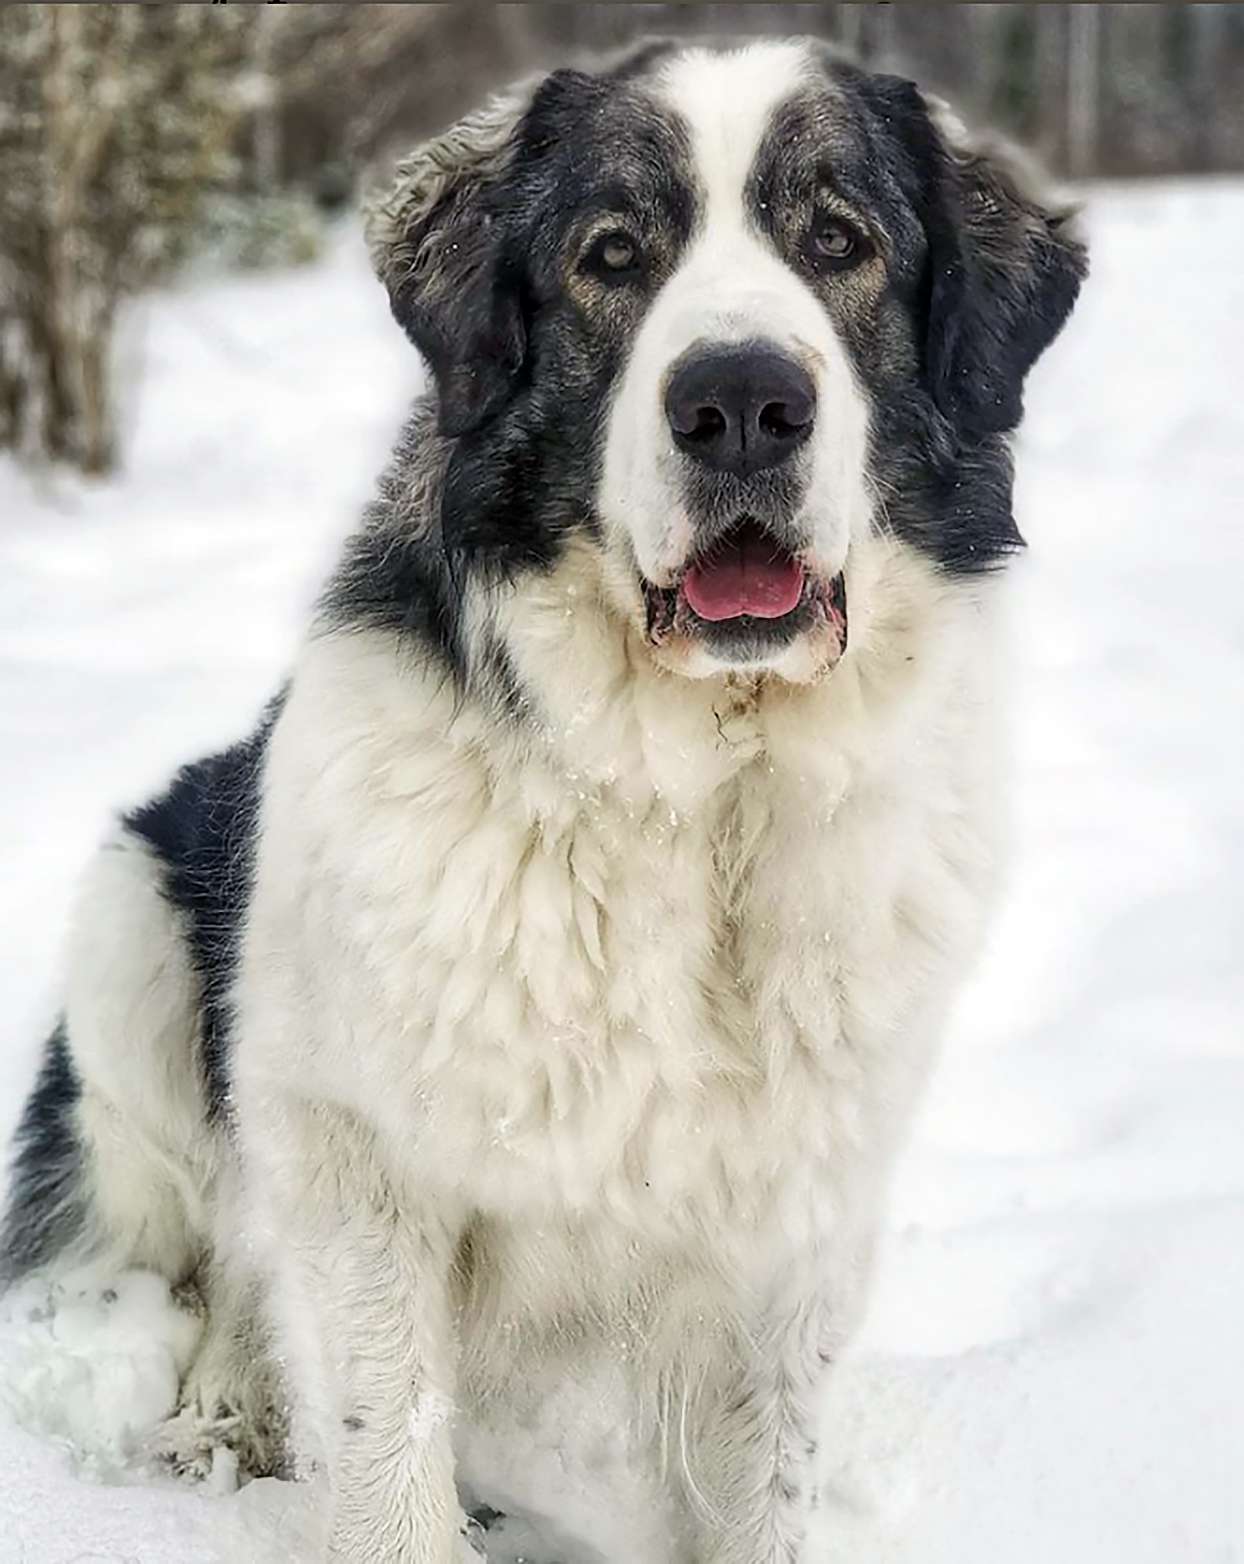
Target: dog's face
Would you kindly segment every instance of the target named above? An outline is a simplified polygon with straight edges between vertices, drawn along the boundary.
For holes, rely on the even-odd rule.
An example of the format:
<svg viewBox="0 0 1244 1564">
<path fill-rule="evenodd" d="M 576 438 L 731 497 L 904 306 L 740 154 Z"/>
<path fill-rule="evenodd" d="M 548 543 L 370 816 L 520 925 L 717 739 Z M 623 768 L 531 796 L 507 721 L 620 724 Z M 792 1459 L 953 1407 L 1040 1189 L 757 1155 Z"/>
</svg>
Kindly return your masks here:
<svg viewBox="0 0 1244 1564">
<path fill-rule="evenodd" d="M 882 532 L 955 573 L 983 569 L 1020 543 L 1010 512 L 1010 464 L 1003 438 L 1019 419 L 1024 376 L 1072 308 L 1085 262 L 1065 219 L 1024 194 L 1014 168 L 980 154 L 908 82 L 866 74 L 806 42 L 721 51 L 651 46 L 604 75 L 563 72 L 491 106 L 416 153 L 372 223 L 373 252 L 399 319 L 429 359 L 437 385 L 442 432 L 454 441 L 443 492 L 443 545 L 472 564 L 507 574 L 552 566 L 569 532 L 588 535 L 600 552 L 604 587 L 663 664 L 694 677 L 743 668 L 805 682 L 833 666 L 847 648 L 852 549 Z"/>
</svg>

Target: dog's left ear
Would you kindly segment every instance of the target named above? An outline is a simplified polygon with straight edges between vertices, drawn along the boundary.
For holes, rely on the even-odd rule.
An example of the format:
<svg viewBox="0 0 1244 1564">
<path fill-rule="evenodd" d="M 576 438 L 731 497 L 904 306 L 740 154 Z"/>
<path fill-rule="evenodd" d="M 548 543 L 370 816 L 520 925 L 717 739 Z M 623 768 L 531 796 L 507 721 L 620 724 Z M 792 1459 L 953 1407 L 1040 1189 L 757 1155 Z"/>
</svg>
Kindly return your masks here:
<svg viewBox="0 0 1244 1564">
<path fill-rule="evenodd" d="M 531 101 L 532 88 L 522 86 L 500 95 L 409 155 L 398 167 L 395 185 L 366 209 L 365 228 L 374 268 L 388 291 L 394 316 L 428 361 L 438 386 L 440 429 L 451 438 L 482 426 L 504 405 L 523 366 L 527 348 L 518 265 L 506 252 L 505 209 L 499 193 L 513 154 L 516 131 Z"/>
<path fill-rule="evenodd" d="M 1030 369 L 1060 330 L 1071 311 L 1087 271 L 1087 252 L 1075 229 L 1075 205 L 1042 192 L 1040 179 L 1014 147 L 975 141 L 943 104 L 924 100 L 933 139 L 933 175 L 925 220 L 929 235 L 931 273 L 926 361 L 933 394 L 943 413 L 968 441 L 1009 431 L 1019 423 L 1023 409 L 1023 384 Z"/>
</svg>

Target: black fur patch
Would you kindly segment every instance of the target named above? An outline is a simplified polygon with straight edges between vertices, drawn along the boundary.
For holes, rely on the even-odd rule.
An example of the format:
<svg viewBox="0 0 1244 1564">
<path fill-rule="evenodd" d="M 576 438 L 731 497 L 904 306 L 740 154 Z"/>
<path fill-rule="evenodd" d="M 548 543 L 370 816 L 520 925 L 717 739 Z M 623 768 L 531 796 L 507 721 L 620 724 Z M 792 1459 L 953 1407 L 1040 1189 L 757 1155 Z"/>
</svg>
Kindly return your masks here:
<svg viewBox="0 0 1244 1564">
<path fill-rule="evenodd" d="M 870 474 L 884 506 L 882 525 L 956 575 L 988 569 L 1024 543 L 1012 515 L 1012 463 L 1005 437 L 1021 419 L 1024 377 L 1071 312 L 1085 269 L 1085 254 L 1062 220 L 1026 198 L 1002 162 L 954 150 L 933 122 L 926 101 L 912 82 L 864 72 L 824 52 L 825 88 L 809 87 L 779 111 L 754 170 L 750 198 L 754 220 L 788 262 L 818 292 L 850 352 L 872 408 Z M 882 238 L 885 281 L 879 286 L 815 273 L 804 248 L 811 215 L 825 199 L 840 200 Z"/>
<path fill-rule="evenodd" d="M 389 286 L 394 312 L 430 360 L 437 394 L 414 411 L 375 499 L 321 601 L 322 622 L 338 628 L 379 627 L 410 634 L 465 689 L 489 683 L 489 670 L 471 669 L 461 633 L 462 588 L 470 575 L 497 583 L 556 564 L 568 533 L 593 531 L 609 399 L 639 321 L 690 237 L 695 215 L 694 179 L 683 128 L 642 90 L 633 60 L 602 76 L 560 70 L 544 80 L 514 128 L 512 156 L 467 164 L 461 185 L 399 231 L 400 253 L 450 257 L 451 273 L 468 266 L 470 281 L 447 289 L 444 277 L 395 269 Z M 608 287 L 587 277 L 581 267 L 583 245 L 615 218 L 642 236 L 645 263 L 624 286 Z M 511 714 L 527 708 L 526 696 L 511 685 L 504 699 Z M 642 55 L 650 65 L 669 46 L 657 46 Z M 494 329 L 500 311 L 511 322 L 504 332 Z"/>
<path fill-rule="evenodd" d="M 0 1243 L 0 1286 L 6 1286 L 49 1261 L 83 1234 L 85 1219 L 82 1155 L 74 1116 L 81 1094 L 62 1019 L 48 1040 L 39 1076 L 28 1099 L 15 1136 L 11 1184 Z"/>
<path fill-rule="evenodd" d="M 467 655 L 460 636 L 460 587 L 445 553 L 420 537 L 395 536 L 384 526 L 385 516 L 374 504 L 360 531 L 351 538 L 320 603 L 321 621 L 331 626 L 383 629 L 411 636 L 444 665 L 461 688 L 468 680 Z"/>
<path fill-rule="evenodd" d="M 510 400 L 501 411 L 457 440 L 446 471 L 441 508 L 443 546 L 447 553 L 503 574 L 554 564 L 566 533 L 592 526 L 609 397 L 649 301 L 673 269 L 691 233 L 695 212 L 694 177 L 682 128 L 621 73 L 607 78 L 560 70 L 543 83 L 516 133 L 516 151 L 503 183 L 488 195 L 495 241 L 506 257 L 502 273 L 521 306 L 527 358 Z M 591 280 L 582 269 L 582 248 L 595 230 L 616 220 L 640 236 L 644 259 L 633 276 L 615 287 Z"/>
<path fill-rule="evenodd" d="M 163 895 L 184 920 L 192 962 L 201 985 L 202 1047 L 201 1069 L 207 1092 L 209 1117 L 215 1121 L 224 1112 L 229 1088 L 228 1057 L 231 1017 L 230 990 L 238 959 L 242 926 L 252 886 L 261 779 L 268 741 L 284 700 L 283 694 L 271 703 L 254 734 L 220 754 L 194 762 L 180 770 L 165 793 L 125 817 L 125 825 L 152 847 L 161 868 Z"/>
</svg>

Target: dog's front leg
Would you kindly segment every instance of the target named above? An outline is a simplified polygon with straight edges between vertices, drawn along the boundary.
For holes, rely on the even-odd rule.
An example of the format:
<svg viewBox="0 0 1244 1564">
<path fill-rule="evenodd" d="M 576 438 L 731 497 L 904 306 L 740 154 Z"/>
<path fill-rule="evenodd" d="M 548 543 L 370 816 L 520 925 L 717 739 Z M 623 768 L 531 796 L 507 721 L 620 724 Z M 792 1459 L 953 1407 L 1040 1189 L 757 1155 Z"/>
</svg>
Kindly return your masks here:
<svg viewBox="0 0 1244 1564">
<path fill-rule="evenodd" d="M 455 1389 L 456 1346 L 449 1286 L 456 1234 L 439 1202 L 435 1220 L 387 1163 L 371 1130 L 344 1109 L 282 1095 L 265 1103 L 262 1139 L 250 1137 L 246 1148 L 250 1175 L 274 1252 L 277 1323 L 291 1381 L 296 1441 L 327 1468 L 332 1506 L 329 1553 L 332 1564 L 447 1564 L 469 1555 L 461 1538 L 449 1429 Z"/>
<path fill-rule="evenodd" d="M 820 1407 L 829 1366 L 836 1353 L 831 1309 L 821 1296 L 781 1304 L 769 1312 L 731 1362 L 700 1391 L 698 1414 L 690 1418 L 695 1447 L 685 1451 L 683 1463 L 690 1507 L 699 1516 L 697 1564 L 804 1564 L 806 1532 L 813 1507 Z"/>
</svg>

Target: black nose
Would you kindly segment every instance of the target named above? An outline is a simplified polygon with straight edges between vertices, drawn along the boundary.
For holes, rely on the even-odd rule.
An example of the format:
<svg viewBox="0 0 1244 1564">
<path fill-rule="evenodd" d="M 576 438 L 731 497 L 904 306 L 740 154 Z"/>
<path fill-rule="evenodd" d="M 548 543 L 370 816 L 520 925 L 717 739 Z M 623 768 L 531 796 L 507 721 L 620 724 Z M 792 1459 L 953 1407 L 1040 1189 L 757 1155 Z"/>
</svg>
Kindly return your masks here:
<svg viewBox="0 0 1244 1564">
<path fill-rule="evenodd" d="M 754 343 L 735 346 L 693 349 L 677 366 L 668 385 L 665 401 L 666 414 L 675 442 L 681 450 L 713 469 L 744 476 L 786 461 L 812 433 L 817 408 L 814 382 L 801 365 L 775 347 Z"/>
</svg>

